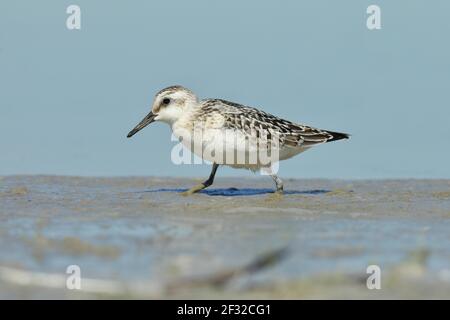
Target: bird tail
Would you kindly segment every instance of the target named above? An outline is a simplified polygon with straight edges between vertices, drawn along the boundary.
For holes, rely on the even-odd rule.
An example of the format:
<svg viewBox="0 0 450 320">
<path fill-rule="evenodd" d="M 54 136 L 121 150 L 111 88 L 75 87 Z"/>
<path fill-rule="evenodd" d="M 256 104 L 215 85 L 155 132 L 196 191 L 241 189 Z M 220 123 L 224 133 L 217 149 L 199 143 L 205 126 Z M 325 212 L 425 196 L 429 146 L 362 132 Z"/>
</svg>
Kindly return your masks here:
<svg viewBox="0 0 450 320">
<path fill-rule="evenodd" d="M 335 141 L 343 139 L 348 139 L 350 138 L 350 134 L 337 132 L 329 131 L 325 131 L 333 136 L 333 137 L 326 142 L 329 142 Z"/>
</svg>

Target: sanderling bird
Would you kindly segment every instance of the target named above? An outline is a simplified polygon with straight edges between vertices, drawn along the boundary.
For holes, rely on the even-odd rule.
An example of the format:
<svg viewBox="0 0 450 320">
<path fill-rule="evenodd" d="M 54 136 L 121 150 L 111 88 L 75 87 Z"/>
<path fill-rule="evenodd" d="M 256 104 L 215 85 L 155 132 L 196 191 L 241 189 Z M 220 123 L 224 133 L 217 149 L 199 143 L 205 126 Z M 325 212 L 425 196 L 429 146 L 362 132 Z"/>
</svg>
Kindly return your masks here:
<svg viewBox="0 0 450 320">
<path fill-rule="evenodd" d="M 319 129 L 285 120 L 255 108 L 219 99 L 211 99 L 199 100 L 195 94 L 190 90 L 181 86 L 170 86 L 156 93 L 150 113 L 126 136 L 129 138 L 154 121 L 161 121 L 170 125 L 173 133 L 189 150 L 203 159 L 212 163 L 212 170 L 208 179 L 202 183 L 188 190 L 183 194 L 193 194 L 212 185 L 219 165 L 226 165 L 236 168 L 245 168 L 254 171 L 272 166 L 274 161 L 264 162 L 257 156 L 255 161 L 247 161 L 252 154 L 263 149 L 272 155 L 276 155 L 276 161 L 288 159 L 316 145 L 333 141 L 350 138 L 348 134 Z M 283 182 L 275 173 L 269 172 L 276 185 L 276 193 L 283 193 Z M 216 155 L 222 148 L 228 161 L 219 161 Z M 241 152 L 245 156 L 238 162 L 235 156 L 227 157 L 230 153 L 234 154 Z M 214 152 L 205 153 L 205 146 L 213 146 Z M 194 134 L 199 127 L 202 134 Z M 260 140 L 264 139 L 269 144 L 263 144 Z M 232 143 L 224 143 L 224 141 L 232 141 Z"/>
</svg>

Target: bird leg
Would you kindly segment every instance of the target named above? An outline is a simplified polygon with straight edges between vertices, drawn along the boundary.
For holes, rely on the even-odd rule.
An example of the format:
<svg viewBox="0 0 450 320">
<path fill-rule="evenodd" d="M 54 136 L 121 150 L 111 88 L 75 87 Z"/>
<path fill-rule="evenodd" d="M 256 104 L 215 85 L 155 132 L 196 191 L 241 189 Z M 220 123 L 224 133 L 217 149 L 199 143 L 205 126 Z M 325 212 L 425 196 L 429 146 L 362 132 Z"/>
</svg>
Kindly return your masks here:
<svg viewBox="0 0 450 320">
<path fill-rule="evenodd" d="M 182 195 L 186 195 L 185 196 L 193 194 L 198 192 L 212 185 L 213 184 L 216 172 L 219 165 L 215 163 L 213 163 L 212 170 L 208 179 L 202 183 L 199 184 L 184 192 L 182 192 Z"/>
<path fill-rule="evenodd" d="M 282 181 L 277 175 L 273 174 L 271 176 L 274 181 L 276 185 L 276 193 L 281 194 L 283 193 L 283 183 Z"/>
</svg>

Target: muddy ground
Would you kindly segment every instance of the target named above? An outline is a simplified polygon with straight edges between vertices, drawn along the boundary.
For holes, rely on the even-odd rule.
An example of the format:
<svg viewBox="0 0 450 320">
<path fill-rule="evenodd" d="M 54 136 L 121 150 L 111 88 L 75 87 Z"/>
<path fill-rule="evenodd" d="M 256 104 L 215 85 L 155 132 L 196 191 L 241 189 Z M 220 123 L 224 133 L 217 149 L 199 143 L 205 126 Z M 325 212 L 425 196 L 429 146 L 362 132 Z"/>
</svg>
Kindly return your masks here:
<svg viewBox="0 0 450 320">
<path fill-rule="evenodd" d="M 28 176 L 0 177 L 0 298 L 215 298 L 372 298 L 450 298 L 450 180 L 387 180 L 369 181 L 285 180 L 286 196 L 279 198 L 271 194 L 272 182 L 264 176 L 251 179 L 219 178 L 209 190 L 189 197 L 183 197 L 178 193 L 199 181 L 189 179 L 159 178 L 95 178 Z M 66 270 L 69 265 L 78 265 L 81 271 L 81 290 L 66 289 Z M 381 289 L 368 290 L 366 269 L 370 265 L 378 265 L 381 271 Z"/>
</svg>

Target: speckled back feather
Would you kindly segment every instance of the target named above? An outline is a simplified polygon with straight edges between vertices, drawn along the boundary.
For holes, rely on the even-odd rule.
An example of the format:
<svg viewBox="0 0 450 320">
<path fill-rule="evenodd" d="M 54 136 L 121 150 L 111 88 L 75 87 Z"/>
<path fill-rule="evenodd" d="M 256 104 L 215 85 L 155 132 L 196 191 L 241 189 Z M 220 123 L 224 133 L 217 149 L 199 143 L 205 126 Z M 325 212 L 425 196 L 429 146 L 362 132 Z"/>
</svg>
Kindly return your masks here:
<svg viewBox="0 0 450 320">
<path fill-rule="evenodd" d="M 347 134 L 328 131 L 294 123 L 290 121 L 280 118 L 255 108 L 220 99 L 208 99 L 202 101 L 202 105 L 197 116 L 200 120 L 218 113 L 224 117 L 224 128 L 229 129 L 240 130 L 248 134 L 253 130 L 258 137 L 265 136 L 269 142 L 275 136 L 279 136 L 279 143 L 281 147 L 309 147 L 318 144 L 348 138 Z"/>
</svg>

